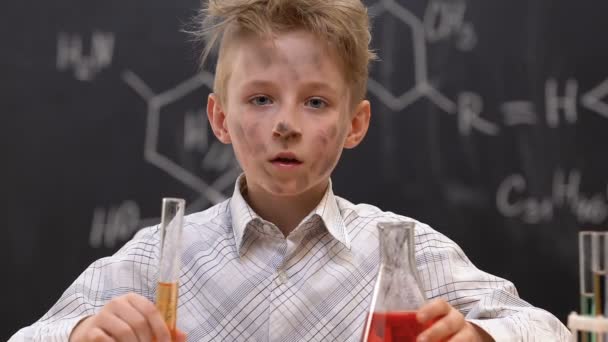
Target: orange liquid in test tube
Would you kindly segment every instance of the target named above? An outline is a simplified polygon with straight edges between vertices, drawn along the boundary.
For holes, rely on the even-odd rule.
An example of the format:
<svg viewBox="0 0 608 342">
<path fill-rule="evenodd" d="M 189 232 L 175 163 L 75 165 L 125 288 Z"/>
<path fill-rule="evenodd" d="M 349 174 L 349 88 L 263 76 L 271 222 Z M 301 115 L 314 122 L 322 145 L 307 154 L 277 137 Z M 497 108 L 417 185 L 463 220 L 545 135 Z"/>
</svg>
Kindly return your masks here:
<svg viewBox="0 0 608 342">
<path fill-rule="evenodd" d="M 159 276 L 156 294 L 156 306 L 161 314 L 171 333 L 172 341 L 176 340 L 178 296 L 178 289 L 181 260 L 181 244 L 185 203 L 184 199 L 168 198 L 163 198 L 162 213 L 160 229 L 161 237 L 161 244 L 159 268 Z"/>
<path fill-rule="evenodd" d="M 171 333 L 172 339 L 174 342 L 176 339 L 177 308 L 178 288 L 178 283 L 169 283 L 159 282 L 157 287 L 156 306 L 160 312 Z"/>
</svg>

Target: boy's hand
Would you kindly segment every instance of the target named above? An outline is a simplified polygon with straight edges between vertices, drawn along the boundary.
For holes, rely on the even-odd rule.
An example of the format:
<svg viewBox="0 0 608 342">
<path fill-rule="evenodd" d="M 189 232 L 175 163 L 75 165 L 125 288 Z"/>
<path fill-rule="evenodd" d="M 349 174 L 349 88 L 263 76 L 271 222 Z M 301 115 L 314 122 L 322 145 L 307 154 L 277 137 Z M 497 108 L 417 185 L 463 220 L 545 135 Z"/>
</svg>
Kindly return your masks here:
<svg viewBox="0 0 608 342">
<path fill-rule="evenodd" d="M 114 298 L 103 307 L 100 312 L 83 320 L 75 327 L 70 336 L 69 342 L 90 341 L 120 341 L 131 342 L 146 341 L 171 342 L 171 337 L 170 332 L 155 305 L 144 297 L 133 293 Z M 185 334 L 180 331 L 176 332 L 177 341 L 186 341 Z"/>
<path fill-rule="evenodd" d="M 451 342 L 468 341 L 482 342 L 495 340 L 482 329 L 466 321 L 461 313 L 450 305 L 444 299 L 436 299 L 431 301 L 419 309 L 417 315 L 418 321 L 423 324 L 435 320 L 436 322 L 418 336 L 417 341 L 420 342 L 447 341 Z"/>
</svg>

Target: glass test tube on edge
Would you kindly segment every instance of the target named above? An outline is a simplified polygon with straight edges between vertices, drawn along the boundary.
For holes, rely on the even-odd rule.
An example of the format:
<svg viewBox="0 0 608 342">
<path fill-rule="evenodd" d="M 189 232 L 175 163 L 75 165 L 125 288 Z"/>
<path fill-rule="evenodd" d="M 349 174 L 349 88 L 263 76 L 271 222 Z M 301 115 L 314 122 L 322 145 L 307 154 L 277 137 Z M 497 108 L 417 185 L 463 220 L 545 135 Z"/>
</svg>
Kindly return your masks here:
<svg viewBox="0 0 608 342">
<path fill-rule="evenodd" d="M 178 290 L 178 285 L 181 263 L 181 241 L 183 226 L 183 220 L 185 208 L 185 200 L 177 198 L 163 198 L 162 203 L 162 212 L 160 228 L 161 236 L 159 271 L 159 277 L 156 298 L 156 305 L 171 332 L 172 339 L 175 340 L 177 302 Z"/>
<path fill-rule="evenodd" d="M 589 231 L 581 231 L 578 233 L 579 243 L 579 271 L 580 291 L 580 315 L 595 316 L 595 311 L 594 301 L 593 282 L 592 259 L 595 232 Z M 584 342 L 592 342 L 593 338 L 593 334 L 585 332 L 580 332 L 580 338 L 577 340 Z"/>
<path fill-rule="evenodd" d="M 592 261 L 593 283 L 594 303 L 595 307 L 594 314 L 597 316 L 602 316 L 606 314 L 605 299 L 606 290 L 605 292 L 605 278 L 607 273 L 606 264 L 606 232 L 595 232 L 592 238 Z"/>
<path fill-rule="evenodd" d="M 607 312 L 606 299 L 606 279 L 608 272 L 608 245 L 608 234 L 605 232 L 596 232 L 593 237 L 592 256 L 593 286 L 595 310 L 595 316 L 606 316 Z M 606 334 L 598 334 L 595 336 L 597 342 L 602 342 L 607 341 Z"/>
</svg>

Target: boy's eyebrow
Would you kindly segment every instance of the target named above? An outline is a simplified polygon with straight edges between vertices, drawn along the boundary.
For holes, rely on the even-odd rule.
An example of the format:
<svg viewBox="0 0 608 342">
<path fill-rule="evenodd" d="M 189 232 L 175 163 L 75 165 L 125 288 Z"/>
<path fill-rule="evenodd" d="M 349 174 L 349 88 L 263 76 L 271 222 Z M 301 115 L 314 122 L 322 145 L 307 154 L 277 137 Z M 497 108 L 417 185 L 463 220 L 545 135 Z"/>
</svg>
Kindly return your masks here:
<svg viewBox="0 0 608 342">
<path fill-rule="evenodd" d="M 311 90 L 330 93 L 329 95 L 335 96 L 339 95 L 339 91 L 331 85 L 325 82 L 315 81 L 311 81 L 313 82 L 309 82 L 305 83 L 304 87 Z"/>
<path fill-rule="evenodd" d="M 311 81 L 309 82 L 305 82 L 302 86 L 305 90 L 310 91 L 317 91 L 325 93 L 329 93 L 328 96 L 338 96 L 339 92 L 336 88 L 329 84 L 325 82 L 319 81 Z M 242 88 L 248 89 L 249 88 L 266 88 L 264 89 L 273 88 L 281 88 L 281 85 L 275 82 L 269 80 L 255 79 L 253 80 L 247 81 L 243 84 Z"/>
</svg>

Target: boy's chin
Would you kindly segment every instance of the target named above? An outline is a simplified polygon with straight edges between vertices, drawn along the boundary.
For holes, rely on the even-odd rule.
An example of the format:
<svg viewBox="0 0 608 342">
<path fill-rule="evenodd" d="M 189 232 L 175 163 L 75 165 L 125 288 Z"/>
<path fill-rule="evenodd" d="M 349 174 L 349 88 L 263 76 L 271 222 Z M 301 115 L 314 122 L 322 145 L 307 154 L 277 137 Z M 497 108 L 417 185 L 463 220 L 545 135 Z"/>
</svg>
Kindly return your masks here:
<svg viewBox="0 0 608 342">
<path fill-rule="evenodd" d="M 311 182 L 306 182 L 295 180 L 287 182 L 271 182 L 264 187 L 265 191 L 270 195 L 287 199 L 304 195 L 313 195 L 318 192 L 321 193 L 325 191 L 325 187 L 315 186 L 315 184 Z"/>
<path fill-rule="evenodd" d="M 270 195 L 278 197 L 282 197 L 286 198 L 295 197 L 304 193 L 306 189 L 300 189 L 297 185 L 287 184 L 269 184 L 265 188 L 266 192 Z"/>
</svg>

